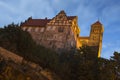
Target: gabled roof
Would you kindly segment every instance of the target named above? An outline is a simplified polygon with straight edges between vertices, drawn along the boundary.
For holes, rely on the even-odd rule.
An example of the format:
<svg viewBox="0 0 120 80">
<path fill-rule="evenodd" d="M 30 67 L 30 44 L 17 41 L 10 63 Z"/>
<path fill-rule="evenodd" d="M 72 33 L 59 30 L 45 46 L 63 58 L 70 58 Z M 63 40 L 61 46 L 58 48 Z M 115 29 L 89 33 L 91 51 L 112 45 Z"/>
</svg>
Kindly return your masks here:
<svg viewBox="0 0 120 80">
<path fill-rule="evenodd" d="M 66 14 L 64 10 L 62 10 L 57 14 Z"/>
<path fill-rule="evenodd" d="M 25 22 L 20 25 L 23 26 L 35 26 L 44 27 L 48 24 L 47 23 L 51 21 L 51 19 L 46 19 L 48 18 L 42 19 L 35 19 L 29 18 L 29 19 L 25 21 Z M 68 21 L 69 20 L 72 20 L 77 17 L 75 16 L 67 16 Z"/>
<path fill-rule="evenodd" d="M 23 24 L 22 22 L 21 26 L 34 26 L 45 27 L 47 24 L 48 23 L 53 19 L 46 19 L 48 18 L 42 19 L 32 19 L 32 17 L 29 17 L 28 20 L 26 20 Z M 61 14 L 65 14 L 66 18 L 67 17 L 67 20 L 72 20 L 76 18 L 77 18 L 77 16 L 66 16 L 66 13 L 63 11 L 65 10 L 63 10 L 59 12 L 58 15 Z"/>
<path fill-rule="evenodd" d="M 92 24 L 93 25 L 102 25 L 100 21 L 98 21 Z"/>
<path fill-rule="evenodd" d="M 59 15 L 60 14 L 64 14 L 67 18 L 68 20 L 72 20 L 78 16 L 67 16 L 64 10 L 62 10 L 57 14 Z"/>
</svg>

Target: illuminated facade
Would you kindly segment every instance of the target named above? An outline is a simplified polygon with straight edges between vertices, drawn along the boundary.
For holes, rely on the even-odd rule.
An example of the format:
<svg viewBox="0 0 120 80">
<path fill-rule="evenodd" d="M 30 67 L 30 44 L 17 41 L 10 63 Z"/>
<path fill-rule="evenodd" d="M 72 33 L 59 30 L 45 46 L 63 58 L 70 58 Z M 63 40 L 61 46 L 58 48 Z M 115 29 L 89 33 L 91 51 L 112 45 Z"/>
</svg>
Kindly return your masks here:
<svg viewBox="0 0 120 80">
<path fill-rule="evenodd" d="M 29 19 L 25 21 L 25 22 L 21 24 L 21 28 L 26 31 L 27 31 L 31 34 L 33 39 L 35 40 L 37 44 L 40 44 L 46 47 L 47 48 L 51 48 L 55 50 L 56 51 L 64 51 L 72 49 L 78 48 L 84 45 L 93 46 L 98 46 L 99 50 L 98 52 L 98 56 L 100 56 L 100 53 L 102 44 L 102 40 L 103 28 L 102 24 L 98 21 L 96 23 L 92 24 L 91 29 L 90 36 L 86 37 L 81 37 L 79 36 L 80 30 L 78 24 L 78 17 L 76 16 L 67 16 L 65 12 L 63 10 L 59 12 L 56 16 L 51 19 L 46 19 L 48 18 L 42 19 L 32 19 L 32 17 L 28 18 Z"/>
<path fill-rule="evenodd" d="M 96 47 L 97 47 L 98 53 L 98 57 L 100 57 L 100 55 L 102 47 L 102 40 L 104 29 L 103 25 L 98 21 L 96 22 L 95 23 L 91 25 L 90 35 L 86 37 L 81 37 L 80 35 L 79 40 L 81 44 L 82 45 L 80 46 L 85 45 L 93 47 L 91 46 Z"/>
</svg>

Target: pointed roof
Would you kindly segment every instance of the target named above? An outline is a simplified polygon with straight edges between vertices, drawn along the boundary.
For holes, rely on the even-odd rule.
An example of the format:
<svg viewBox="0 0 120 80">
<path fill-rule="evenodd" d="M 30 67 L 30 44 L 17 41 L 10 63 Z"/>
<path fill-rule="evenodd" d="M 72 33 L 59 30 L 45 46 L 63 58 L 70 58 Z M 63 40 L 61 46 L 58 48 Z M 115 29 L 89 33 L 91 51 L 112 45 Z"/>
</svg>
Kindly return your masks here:
<svg viewBox="0 0 120 80">
<path fill-rule="evenodd" d="M 64 10 L 61 10 L 58 14 L 58 15 L 61 14 L 65 14 L 65 16 L 66 16 L 68 20 L 72 20 L 78 16 L 67 16 Z"/>
<path fill-rule="evenodd" d="M 58 13 L 61 13 L 66 14 L 64 10 L 62 10 Z"/>
<path fill-rule="evenodd" d="M 98 19 L 98 21 L 92 24 L 93 25 L 102 25 L 100 21 Z"/>
</svg>

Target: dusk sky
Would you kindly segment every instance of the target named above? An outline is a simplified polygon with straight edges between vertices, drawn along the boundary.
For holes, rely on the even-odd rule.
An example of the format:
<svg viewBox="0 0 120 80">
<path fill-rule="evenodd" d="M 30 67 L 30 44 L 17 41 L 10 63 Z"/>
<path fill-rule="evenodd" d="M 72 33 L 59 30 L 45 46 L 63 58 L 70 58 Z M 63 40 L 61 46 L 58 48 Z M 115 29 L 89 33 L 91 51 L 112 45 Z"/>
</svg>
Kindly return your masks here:
<svg viewBox="0 0 120 80">
<path fill-rule="evenodd" d="M 13 22 L 15 23 L 19 23 L 22 21 L 26 20 L 28 17 L 32 16 L 32 18 L 46 18 L 44 17 L 53 18 L 60 10 L 64 10 L 68 16 L 78 16 L 78 23 L 81 31 L 80 35 L 83 36 L 89 36 L 90 30 L 90 26 L 99 19 L 99 20 L 104 26 L 103 42 L 102 51 L 101 57 L 108 58 L 113 55 L 113 52 L 116 51 L 120 52 L 120 14 L 120 0 L 0 0 L 0 26 L 2 27 L 5 25 L 7 25 Z"/>
</svg>

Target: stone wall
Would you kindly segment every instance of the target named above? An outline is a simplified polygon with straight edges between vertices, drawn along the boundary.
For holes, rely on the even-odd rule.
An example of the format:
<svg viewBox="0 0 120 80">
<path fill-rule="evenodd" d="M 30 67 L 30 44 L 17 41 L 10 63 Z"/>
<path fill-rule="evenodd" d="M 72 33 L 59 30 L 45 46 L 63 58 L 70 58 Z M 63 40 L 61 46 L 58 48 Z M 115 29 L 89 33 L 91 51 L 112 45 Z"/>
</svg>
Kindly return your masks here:
<svg viewBox="0 0 120 80">
<path fill-rule="evenodd" d="M 77 44 L 77 38 L 79 35 L 79 28 L 77 22 L 77 16 L 67 16 L 64 11 L 62 11 L 59 13 L 48 22 L 47 22 L 45 26 L 39 26 L 41 25 L 37 26 L 30 26 L 27 24 L 22 26 L 22 29 L 28 31 L 31 35 L 33 39 L 34 39 L 36 43 L 41 45 L 47 48 L 51 48 L 56 51 L 58 52 L 61 51 L 70 50 L 72 48 L 76 48 Z M 30 19 L 33 21 L 34 23 L 34 19 Z M 26 22 L 29 22 L 29 18 L 28 21 Z M 46 18 L 45 20 L 47 20 Z"/>
<path fill-rule="evenodd" d="M 65 12 L 63 10 L 59 12 L 56 16 L 51 19 L 43 19 L 44 21 L 44 23 L 40 23 L 42 22 L 40 21 L 39 20 L 40 25 L 38 26 L 34 26 L 37 24 L 32 24 L 32 25 L 31 27 L 31 22 L 34 22 L 35 19 L 31 19 L 31 21 L 29 24 L 29 18 L 26 23 L 25 21 L 23 26 L 22 24 L 22 29 L 24 30 L 28 29 L 27 30 L 32 36 L 32 37 L 35 41 L 37 43 L 47 48 L 51 48 L 56 51 L 58 52 L 66 50 L 68 51 L 69 50 L 72 48 L 78 48 L 85 45 L 90 46 L 99 46 L 99 50 L 100 49 L 98 54 L 100 55 L 100 53 L 102 46 L 102 37 L 104 29 L 103 30 L 103 25 L 98 21 L 91 25 L 91 30 L 89 36 L 85 37 L 83 37 L 79 36 L 80 30 L 78 24 L 78 17 L 76 16 L 67 16 Z M 44 25 L 44 26 L 41 25 L 45 24 Z"/>
</svg>

